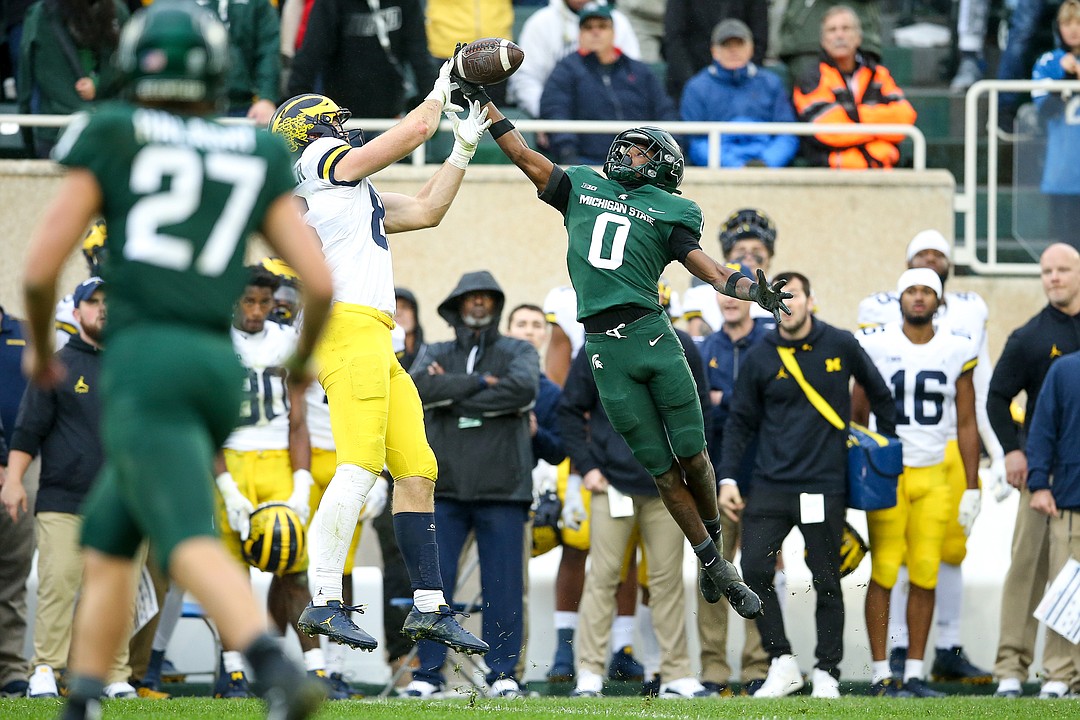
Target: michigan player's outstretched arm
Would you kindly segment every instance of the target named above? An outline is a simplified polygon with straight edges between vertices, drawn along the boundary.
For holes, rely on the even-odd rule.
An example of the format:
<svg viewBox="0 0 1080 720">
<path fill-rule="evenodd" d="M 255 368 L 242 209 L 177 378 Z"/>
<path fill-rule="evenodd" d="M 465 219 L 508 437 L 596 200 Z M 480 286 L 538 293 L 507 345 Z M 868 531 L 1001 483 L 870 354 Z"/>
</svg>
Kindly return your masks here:
<svg viewBox="0 0 1080 720">
<path fill-rule="evenodd" d="M 331 276 L 321 253 L 321 243 L 313 230 L 302 220 L 300 205 L 291 193 L 286 193 L 274 200 L 267 210 L 260 230 L 273 250 L 295 270 L 301 279 L 300 288 L 304 313 L 304 320 L 294 356 L 288 363 L 290 385 L 298 389 L 305 388 L 313 378 L 309 362 L 330 308 L 333 289 Z"/>
<path fill-rule="evenodd" d="M 463 119 L 453 112 L 447 112 L 453 126 L 455 144 L 450 156 L 414 197 L 396 193 L 382 193 L 381 198 L 385 212 L 383 221 L 386 233 L 395 233 L 437 226 L 443 219 L 460 188 L 466 168 L 474 153 L 483 134 L 490 125 L 486 111 L 473 101 L 469 108 L 469 114 Z"/>
<path fill-rule="evenodd" d="M 460 107 L 450 104 L 450 60 L 443 65 L 431 91 L 422 103 L 411 111 L 396 126 L 361 146 L 350 149 L 334 168 L 334 175 L 338 180 L 356 181 L 371 175 L 406 157 L 435 134 L 444 111 L 462 111 Z"/>
<path fill-rule="evenodd" d="M 70 169 L 32 236 L 23 277 L 24 295 L 30 342 L 24 354 L 24 369 L 31 381 L 43 387 L 51 387 L 63 378 L 64 370 L 53 354 L 54 338 L 53 324 L 56 301 L 56 282 L 65 261 L 82 237 L 92 219 L 99 214 L 102 204 L 102 190 L 94 174 L 85 168 Z"/>
</svg>

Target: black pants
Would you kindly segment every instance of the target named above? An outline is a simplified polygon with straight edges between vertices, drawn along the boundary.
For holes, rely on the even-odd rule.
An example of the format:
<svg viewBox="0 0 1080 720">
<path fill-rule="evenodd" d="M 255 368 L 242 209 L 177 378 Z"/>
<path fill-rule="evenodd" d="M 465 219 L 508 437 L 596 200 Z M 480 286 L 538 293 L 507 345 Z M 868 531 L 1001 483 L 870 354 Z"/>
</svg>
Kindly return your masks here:
<svg viewBox="0 0 1080 720">
<path fill-rule="evenodd" d="M 777 556 L 784 540 L 793 527 L 798 527 L 804 538 L 807 551 L 806 562 L 812 574 L 817 599 L 815 619 L 817 632 L 816 667 L 838 677 L 843 651 L 844 608 L 840 580 L 840 546 L 846 511 L 845 495 L 825 495 L 825 523 L 801 524 L 799 493 L 773 490 L 758 483 L 750 497 L 742 518 L 742 568 L 745 581 L 760 597 L 764 606 L 764 615 L 756 619 L 765 651 L 773 658 L 792 653 L 773 582 Z"/>
</svg>

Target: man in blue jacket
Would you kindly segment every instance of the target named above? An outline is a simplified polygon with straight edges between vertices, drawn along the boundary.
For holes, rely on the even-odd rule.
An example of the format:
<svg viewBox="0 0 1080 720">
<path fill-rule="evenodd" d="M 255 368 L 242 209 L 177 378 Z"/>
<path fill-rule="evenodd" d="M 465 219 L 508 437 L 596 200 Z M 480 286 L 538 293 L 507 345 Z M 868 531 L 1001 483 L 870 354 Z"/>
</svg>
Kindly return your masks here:
<svg viewBox="0 0 1080 720">
<path fill-rule="evenodd" d="M 680 112 L 684 121 L 764 122 L 796 122 L 796 117 L 788 93 L 777 76 L 753 63 L 754 43 L 750 28 L 740 20 L 729 17 L 717 24 L 713 30 L 711 49 L 713 62 L 694 76 L 683 89 Z M 789 164 L 798 150 L 798 137 L 791 135 L 744 134 L 722 136 L 720 162 L 722 167 L 766 166 L 783 167 Z M 689 141 L 689 161 L 695 165 L 706 165 L 708 161 L 708 137 L 696 136 Z"/>
<path fill-rule="evenodd" d="M 563 58 L 548 77 L 540 103 L 540 117 L 544 119 L 658 121 L 679 119 L 674 104 L 666 94 L 659 80 L 645 63 L 626 57 L 614 43 L 615 34 L 611 6 L 591 1 L 579 13 L 580 34 L 578 51 Z M 553 133 L 548 142 L 554 160 L 565 165 L 579 164 L 602 165 L 606 158 L 615 134 L 595 134 Z"/>
</svg>

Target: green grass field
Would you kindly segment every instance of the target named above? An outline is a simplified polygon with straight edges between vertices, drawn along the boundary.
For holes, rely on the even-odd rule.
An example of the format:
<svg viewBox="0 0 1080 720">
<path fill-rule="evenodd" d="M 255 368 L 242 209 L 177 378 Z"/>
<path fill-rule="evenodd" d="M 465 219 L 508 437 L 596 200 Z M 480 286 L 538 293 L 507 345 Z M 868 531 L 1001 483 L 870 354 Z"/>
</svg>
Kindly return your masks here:
<svg viewBox="0 0 1080 720">
<path fill-rule="evenodd" d="M 904 700 L 849 696 L 827 702 L 803 696 L 770 701 L 739 697 L 696 700 L 664 700 L 624 697 L 593 699 L 534 697 L 512 701 L 481 698 L 431 701 L 379 700 L 340 701 L 326 704 L 316 718 L 327 720 L 363 718 L 369 720 L 414 718 L 459 720 L 463 717 L 504 717 L 523 720 L 540 720 L 565 716 L 588 718 L 656 718 L 660 719 L 755 718 L 774 720 L 785 718 L 819 718 L 871 720 L 878 718 L 963 718 L 1027 720 L 1080 717 L 1080 702 L 1074 700 L 1040 701 L 1035 699 L 1005 700 L 988 697 L 953 697 L 937 700 Z M 263 717 L 262 704 L 253 700 L 215 700 L 204 698 L 178 698 L 162 701 L 126 700 L 105 702 L 104 718 L 111 720 L 157 717 L 171 718 L 256 720 Z M 0 718 L 24 720 L 54 720 L 61 705 L 57 700 L 4 700 L 0 700 Z"/>
</svg>

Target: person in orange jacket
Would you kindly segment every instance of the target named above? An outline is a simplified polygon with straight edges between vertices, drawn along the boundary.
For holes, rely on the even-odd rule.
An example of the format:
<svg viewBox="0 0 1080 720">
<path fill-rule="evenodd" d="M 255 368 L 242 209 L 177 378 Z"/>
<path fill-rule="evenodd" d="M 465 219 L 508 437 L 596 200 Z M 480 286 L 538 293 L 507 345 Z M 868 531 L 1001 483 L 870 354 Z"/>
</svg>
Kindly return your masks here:
<svg viewBox="0 0 1080 720">
<path fill-rule="evenodd" d="M 862 30 L 858 17 L 847 6 L 838 6 L 829 10 L 823 18 L 821 31 L 822 57 L 819 66 L 797 80 L 793 95 L 794 105 L 800 121 L 818 123 L 913 124 L 917 114 L 885 66 L 861 54 Z M 892 168 L 900 159 L 898 144 L 904 137 L 898 134 L 870 134 L 853 132 L 838 134 L 821 133 L 803 143 L 804 154 L 815 164 L 837 168 Z"/>
</svg>

